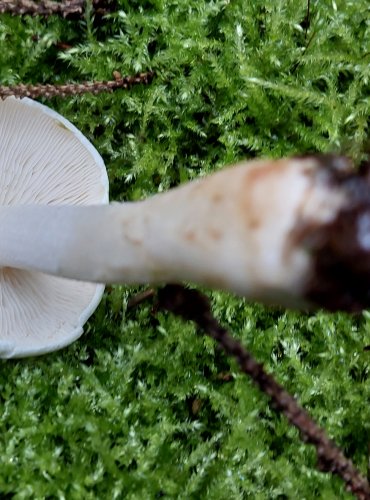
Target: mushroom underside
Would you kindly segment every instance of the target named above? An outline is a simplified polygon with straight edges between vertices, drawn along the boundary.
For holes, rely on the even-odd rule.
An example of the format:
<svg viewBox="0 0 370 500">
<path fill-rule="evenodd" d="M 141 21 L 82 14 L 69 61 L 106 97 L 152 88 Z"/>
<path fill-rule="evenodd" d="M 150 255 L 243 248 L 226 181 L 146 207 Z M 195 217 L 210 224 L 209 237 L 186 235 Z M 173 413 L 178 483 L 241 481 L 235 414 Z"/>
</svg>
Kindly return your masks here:
<svg viewBox="0 0 370 500">
<path fill-rule="evenodd" d="M 94 205 L 108 203 L 108 179 L 103 160 L 89 141 L 68 120 L 49 108 L 29 99 L 8 98 L 0 102 L 0 206 L 16 206 L 37 205 Z M 75 281 L 31 271 L 2 266 L 0 254 L 0 357 L 4 358 L 43 354 L 66 346 L 82 334 L 84 324 L 98 305 L 104 290 L 103 285 Z M 7 238 L 7 230 L 16 231 L 15 227 L 2 230 L 1 237 Z"/>
</svg>

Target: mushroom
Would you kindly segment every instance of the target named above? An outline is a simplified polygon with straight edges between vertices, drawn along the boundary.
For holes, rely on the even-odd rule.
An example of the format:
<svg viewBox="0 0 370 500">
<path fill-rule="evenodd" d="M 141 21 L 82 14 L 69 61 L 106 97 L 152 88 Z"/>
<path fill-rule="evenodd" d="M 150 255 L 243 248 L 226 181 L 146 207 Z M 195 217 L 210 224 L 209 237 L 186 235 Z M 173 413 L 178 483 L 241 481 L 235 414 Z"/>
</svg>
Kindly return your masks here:
<svg viewBox="0 0 370 500">
<path fill-rule="evenodd" d="M 108 203 L 108 180 L 103 160 L 95 149 L 79 131 L 67 120 L 47 107 L 29 99 L 8 98 L 0 102 L 0 210 L 12 207 L 19 211 L 20 219 L 12 226 L 2 227 L 0 231 L 2 242 L 16 232 L 20 238 L 28 223 L 22 220 L 30 208 L 39 204 L 47 210 L 58 204 L 93 205 Z M 87 283 L 44 274 L 30 269 L 17 269 L 9 257 L 6 264 L 0 257 L 0 357 L 7 358 L 40 354 L 58 349 L 70 343 L 82 334 L 84 324 L 100 302 L 104 289 L 102 284 Z M 50 249 L 45 247 L 39 255 L 34 257 L 41 265 L 51 257 L 48 253 Z M 24 240 L 25 248 L 18 247 L 13 256 L 16 262 L 19 252 L 28 251 L 32 253 L 32 245 Z"/>
<path fill-rule="evenodd" d="M 370 304 L 369 282 L 370 276 L 369 241 L 370 215 L 370 190 L 367 172 L 356 174 L 348 159 L 338 156 L 310 156 L 298 158 L 245 162 L 140 202 L 113 203 L 109 205 L 78 206 L 70 204 L 76 201 L 80 205 L 87 201 L 73 184 L 66 182 L 76 197 L 64 195 L 34 198 L 27 193 L 24 202 L 12 195 L 0 203 L 0 267 L 10 286 L 2 284 L 1 316 L 2 356 L 40 353 L 66 345 L 81 333 L 81 319 L 74 323 L 78 325 L 73 334 L 48 343 L 38 350 L 26 339 L 31 315 L 45 316 L 50 308 L 45 301 L 40 312 L 6 312 L 9 303 L 13 302 L 13 289 L 18 287 L 19 296 L 25 297 L 28 289 L 36 296 L 41 287 L 37 280 L 50 279 L 44 273 L 71 279 L 100 283 L 116 283 L 137 284 L 186 281 L 231 291 L 251 299 L 296 308 L 325 307 L 330 310 L 358 311 Z M 37 163 L 48 165 L 46 149 L 51 149 L 53 157 L 62 163 L 65 153 L 46 140 L 46 127 L 42 133 L 43 153 Z M 105 181 L 102 164 L 96 159 L 96 172 L 100 180 L 98 201 L 106 200 Z M 22 155 L 17 153 L 14 160 L 18 168 L 35 155 L 28 151 L 28 138 Z M 52 114 L 66 135 L 81 138 L 69 124 Z M 69 168 L 87 176 L 82 160 L 68 162 Z M 10 151 L 12 133 L 8 132 L 1 142 L 3 149 Z M 14 316 L 25 319 L 25 326 L 10 326 Z M 49 180 L 43 182 L 47 192 L 56 175 L 54 169 Z M 65 312 L 73 307 L 64 294 L 63 302 Z M 31 192 L 35 184 L 31 172 L 23 178 L 30 179 Z M 85 176 L 76 183 L 84 186 L 90 183 Z M 21 288 L 16 280 L 21 275 L 26 288 Z M 21 340 L 15 344 L 12 337 L 19 331 Z M 86 305 L 83 316 L 88 316 L 92 311 Z M 61 180 L 55 184 L 66 194 Z M 60 314 L 56 322 L 60 325 L 65 321 Z M 71 302 L 76 302 L 80 292 L 76 292 Z M 97 304 L 95 294 L 88 304 Z M 13 105 L 15 101 L 5 101 L 4 105 Z M 8 184 L 14 186 L 13 174 Z M 66 286 L 68 281 L 55 281 Z M 54 335 L 52 328 L 43 329 Z M 12 343 L 7 351 L 7 341 Z"/>
</svg>

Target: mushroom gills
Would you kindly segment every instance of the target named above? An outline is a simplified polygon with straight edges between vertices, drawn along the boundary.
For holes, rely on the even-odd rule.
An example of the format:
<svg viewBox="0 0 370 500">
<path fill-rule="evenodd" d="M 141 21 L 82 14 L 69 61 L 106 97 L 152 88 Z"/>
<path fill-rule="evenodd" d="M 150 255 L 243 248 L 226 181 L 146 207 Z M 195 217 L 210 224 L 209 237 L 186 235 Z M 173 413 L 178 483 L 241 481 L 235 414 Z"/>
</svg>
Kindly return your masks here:
<svg viewBox="0 0 370 500">
<path fill-rule="evenodd" d="M 59 204 L 68 205 L 95 205 L 108 203 L 108 178 L 103 160 L 89 141 L 66 119 L 51 109 L 35 101 L 10 97 L 0 101 L 0 212 L 16 210 L 21 220 L 28 211 L 28 206 L 40 205 L 44 210 Z M 26 269 L 18 269 L 12 266 L 13 258 L 7 258 L 8 265 L 0 259 L 0 357 L 5 358 L 37 355 L 58 349 L 77 339 L 83 333 L 83 325 L 95 310 L 103 294 L 104 288 L 101 284 L 79 282 Z M 16 221 L 15 225 L 3 224 L 1 228 L 0 241 L 7 253 L 15 232 L 21 235 L 25 227 L 20 220 Z M 30 240 L 16 245 L 11 251 L 16 259 L 32 247 L 32 235 Z M 46 257 L 43 252 L 39 257 L 39 261 Z"/>
</svg>

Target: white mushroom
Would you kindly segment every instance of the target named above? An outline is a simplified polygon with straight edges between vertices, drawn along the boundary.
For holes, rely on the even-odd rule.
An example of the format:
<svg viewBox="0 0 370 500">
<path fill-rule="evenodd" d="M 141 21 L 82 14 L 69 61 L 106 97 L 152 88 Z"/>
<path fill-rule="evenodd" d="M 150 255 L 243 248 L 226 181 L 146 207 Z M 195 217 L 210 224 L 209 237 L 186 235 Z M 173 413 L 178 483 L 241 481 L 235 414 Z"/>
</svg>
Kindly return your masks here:
<svg viewBox="0 0 370 500">
<path fill-rule="evenodd" d="M 0 239 L 4 242 L 9 236 L 9 232 L 22 234 L 23 227 L 32 232 L 23 218 L 34 205 L 39 204 L 48 209 L 57 204 L 104 204 L 108 202 L 108 179 L 102 158 L 88 141 L 74 126 L 61 116 L 47 107 L 28 99 L 9 98 L 0 102 L 0 210 L 12 207 L 20 211 L 20 218 L 14 227 L 0 228 Z M 16 269 L 9 260 L 7 265 L 0 257 L 0 357 L 16 357 L 40 354 L 60 348 L 70 343 L 81 335 L 83 325 L 96 308 L 103 294 L 104 286 L 76 281 L 48 275 L 30 270 Z M 18 247 L 14 255 L 16 260 L 18 253 L 32 249 L 28 241 L 23 249 Z M 41 265 L 49 250 L 45 248 L 38 258 Z"/>
<path fill-rule="evenodd" d="M 32 173 L 20 176 L 27 182 L 23 190 L 26 197 L 25 203 L 13 195 L 0 202 L 0 263 L 5 280 L 1 286 L 2 356 L 41 353 L 26 338 L 32 315 L 46 316 L 51 308 L 44 299 L 43 306 L 37 313 L 27 309 L 13 311 L 8 305 L 14 303 L 15 288 L 22 297 L 27 297 L 27 286 L 37 297 L 37 291 L 43 289 L 37 280 L 53 279 L 37 271 L 66 278 L 103 283 L 153 283 L 187 281 L 232 291 L 251 299 L 293 307 L 323 306 L 332 309 L 358 310 L 370 303 L 369 283 L 370 271 L 369 253 L 364 241 L 363 221 L 370 218 L 370 192 L 367 174 L 355 175 L 347 159 L 332 156 L 243 163 L 141 202 L 116 204 L 105 206 L 59 206 L 60 202 L 81 204 L 94 201 L 81 195 L 76 186 L 90 184 L 86 177 L 68 184 L 73 195 L 67 196 L 62 180 L 56 181 L 56 171 L 43 182 L 44 186 L 57 185 L 64 194 L 59 198 L 51 194 L 34 197 L 35 181 Z M 52 149 L 53 156 L 61 165 L 67 154 L 46 139 L 48 133 L 46 124 L 42 132 L 43 154 L 32 163 L 47 166 L 47 150 Z M 80 334 L 82 321 L 73 321 L 77 328 L 74 335 L 46 343 L 41 352 L 65 345 Z M 22 153 L 12 160 L 19 168 L 39 153 L 28 152 L 28 139 Z M 67 169 L 88 176 L 86 163 L 80 158 L 80 165 L 73 160 Z M 105 200 L 105 179 L 102 165 L 97 161 L 97 176 L 101 181 L 100 201 Z M 81 292 L 76 292 L 70 302 L 64 294 L 63 304 L 68 318 L 71 302 L 77 302 Z M 2 141 L 3 150 L 11 151 L 12 132 L 7 131 Z M 10 327 L 14 316 L 25 319 L 25 326 Z M 14 186 L 13 174 L 6 174 L 2 184 Z M 51 288 L 59 301 L 58 277 Z M 65 135 L 77 135 L 75 130 L 66 125 Z M 15 348 L 13 337 L 18 330 L 20 341 Z M 55 335 L 51 327 L 45 327 L 43 334 Z M 88 305 L 84 306 L 84 317 L 92 312 Z M 91 289 L 92 303 L 96 306 L 97 298 Z M 57 320 L 61 324 L 66 321 L 60 312 Z M 26 288 L 17 283 L 20 276 Z"/>
</svg>

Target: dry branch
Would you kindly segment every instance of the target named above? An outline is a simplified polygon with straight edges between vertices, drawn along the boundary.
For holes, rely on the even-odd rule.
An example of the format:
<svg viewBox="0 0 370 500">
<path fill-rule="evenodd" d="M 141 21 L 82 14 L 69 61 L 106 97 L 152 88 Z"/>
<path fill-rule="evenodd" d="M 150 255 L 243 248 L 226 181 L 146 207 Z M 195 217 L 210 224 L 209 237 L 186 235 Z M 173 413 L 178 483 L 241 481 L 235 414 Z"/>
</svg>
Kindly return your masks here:
<svg viewBox="0 0 370 500">
<path fill-rule="evenodd" d="M 127 89 L 139 84 L 147 84 L 151 82 L 154 76 L 154 72 L 148 72 L 120 78 L 110 81 L 90 82 L 63 84 L 59 85 L 47 84 L 44 85 L 40 84 L 22 84 L 11 86 L 0 86 L 0 98 L 3 99 L 10 96 L 21 97 L 29 97 L 33 99 L 41 97 L 49 98 L 56 97 L 64 97 L 72 95 L 78 95 L 89 92 L 95 94 L 102 92 L 109 92 L 121 88 Z"/>
<path fill-rule="evenodd" d="M 57 2 L 50 0 L 41 0 L 37 1 L 29 0 L 0 0 L 0 13 L 8 13 L 21 16 L 24 15 L 43 16 L 60 15 L 65 18 L 72 16 L 78 18 L 82 16 L 86 8 L 86 0 L 65 0 L 61 2 Z M 92 0 L 93 13 L 99 16 L 104 16 L 113 10 L 112 2 L 113 0 Z"/>
<path fill-rule="evenodd" d="M 41 0 L 37 2 L 30 0 L 2 0 L 0 3 L 0 13 L 10 13 L 14 15 L 23 15 L 27 14 L 32 15 L 40 15 L 47 16 L 56 14 L 65 17 L 72 15 L 82 15 L 85 4 L 85 0 L 65 0 L 60 3 L 48 0 Z"/>
<path fill-rule="evenodd" d="M 271 408 L 283 413 L 291 424 L 299 430 L 302 440 L 315 446 L 320 470 L 338 475 L 345 482 L 347 489 L 360 499 L 365 500 L 370 499 L 370 487 L 366 478 L 362 476 L 353 464 L 333 442 L 328 438 L 326 434 L 289 393 L 279 384 L 275 380 L 272 375 L 266 373 L 262 365 L 258 363 L 248 351 L 223 328 L 219 324 L 212 314 L 208 298 L 204 295 L 195 290 L 190 290 L 178 285 L 169 285 L 158 291 L 158 306 L 184 318 L 193 321 L 209 336 L 216 340 L 225 352 L 236 359 L 243 373 L 249 375 L 262 391 L 269 396 Z"/>
</svg>

